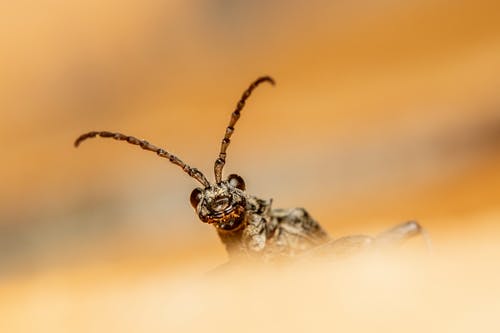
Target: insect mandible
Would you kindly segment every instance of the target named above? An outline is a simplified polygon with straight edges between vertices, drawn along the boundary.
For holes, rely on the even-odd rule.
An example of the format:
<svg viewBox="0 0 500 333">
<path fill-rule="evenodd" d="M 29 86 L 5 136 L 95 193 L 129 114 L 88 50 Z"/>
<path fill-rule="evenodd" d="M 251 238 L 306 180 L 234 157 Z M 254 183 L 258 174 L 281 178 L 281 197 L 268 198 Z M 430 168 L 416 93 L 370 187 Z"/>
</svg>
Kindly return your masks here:
<svg viewBox="0 0 500 333">
<path fill-rule="evenodd" d="M 227 150 L 237 122 L 248 98 L 257 86 L 266 82 L 274 85 L 275 81 L 270 76 L 263 76 L 254 81 L 243 93 L 232 114 L 221 144 L 219 155 L 214 164 L 215 183 L 209 182 L 203 173 L 187 164 L 167 151 L 148 142 L 135 137 L 115 132 L 103 131 L 92 131 L 80 135 L 73 144 L 77 147 L 86 139 L 97 137 L 110 138 L 132 144 L 152 152 L 178 166 L 187 174 L 198 181 L 202 186 L 194 189 L 191 194 L 190 201 L 200 220 L 214 226 L 231 259 L 243 258 L 269 261 L 300 256 L 309 253 L 345 254 L 364 249 L 396 244 L 423 232 L 422 228 L 415 220 L 400 224 L 374 237 L 363 235 L 348 236 L 336 239 L 330 237 L 322 227 L 303 208 L 283 209 L 272 209 L 272 200 L 261 199 L 246 192 L 246 186 L 242 177 L 232 174 L 223 180 L 223 169 L 226 162 Z"/>
</svg>

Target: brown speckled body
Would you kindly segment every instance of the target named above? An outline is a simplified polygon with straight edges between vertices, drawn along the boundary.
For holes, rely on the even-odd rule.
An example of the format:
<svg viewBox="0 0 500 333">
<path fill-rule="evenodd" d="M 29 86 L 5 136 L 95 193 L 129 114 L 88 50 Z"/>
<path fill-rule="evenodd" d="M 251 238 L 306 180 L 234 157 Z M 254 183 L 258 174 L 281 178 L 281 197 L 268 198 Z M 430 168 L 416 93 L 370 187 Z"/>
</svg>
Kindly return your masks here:
<svg viewBox="0 0 500 333">
<path fill-rule="evenodd" d="M 272 200 L 266 201 L 252 196 L 248 197 L 244 221 L 239 229 L 232 231 L 218 230 L 219 235 L 226 248 L 230 258 L 250 257 L 254 258 L 259 257 L 265 260 L 270 260 L 293 256 L 328 242 L 330 238 L 317 222 L 311 218 L 303 208 L 296 208 L 287 210 L 281 209 L 271 209 Z"/>
</svg>

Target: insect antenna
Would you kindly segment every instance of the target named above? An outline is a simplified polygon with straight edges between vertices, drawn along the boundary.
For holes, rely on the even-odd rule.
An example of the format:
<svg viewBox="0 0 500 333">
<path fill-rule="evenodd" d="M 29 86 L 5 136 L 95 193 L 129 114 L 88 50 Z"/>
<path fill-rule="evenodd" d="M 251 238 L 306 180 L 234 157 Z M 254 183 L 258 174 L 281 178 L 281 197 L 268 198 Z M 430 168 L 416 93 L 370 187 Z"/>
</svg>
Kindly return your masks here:
<svg viewBox="0 0 500 333">
<path fill-rule="evenodd" d="M 98 136 L 105 138 L 111 138 L 120 141 L 125 141 L 131 144 L 140 146 L 142 149 L 154 152 L 159 156 L 167 159 L 172 163 L 181 167 L 183 171 L 206 187 L 210 185 L 208 181 L 201 171 L 186 164 L 176 156 L 169 153 L 165 150 L 161 148 L 155 146 L 151 144 L 147 141 L 138 139 L 132 136 L 130 136 L 119 133 L 104 131 L 90 131 L 92 132 L 85 133 L 79 136 L 74 143 L 74 147 L 78 147 L 80 143 L 90 138 Z"/>
<path fill-rule="evenodd" d="M 222 170 L 225 164 L 227 155 L 226 151 L 230 143 L 230 138 L 234 131 L 234 127 L 240 117 L 240 112 L 244 107 L 246 101 L 253 91 L 257 86 L 264 82 L 268 82 L 275 86 L 275 81 L 271 77 L 267 76 L 263 76 L 254 81 L 244 92 L 241 97 L 235 109 L 231 115 L 230 121 L 226 129 L 224 137 L 222 140 L 219 156 L 215 161 L 214 170 L 216 183 L 221 182 L 222 178 Z"/>
</svg>

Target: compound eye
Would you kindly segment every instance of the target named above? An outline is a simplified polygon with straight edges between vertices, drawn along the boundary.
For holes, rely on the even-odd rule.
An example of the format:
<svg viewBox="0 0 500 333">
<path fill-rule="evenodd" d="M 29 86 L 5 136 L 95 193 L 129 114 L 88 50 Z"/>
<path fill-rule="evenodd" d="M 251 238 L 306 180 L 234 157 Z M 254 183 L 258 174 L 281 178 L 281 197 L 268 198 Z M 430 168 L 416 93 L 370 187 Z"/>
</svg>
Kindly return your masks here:
<svg viewBox="0 0 500 333">
<path fill-rule="evenodd" d="M 245 190 L 245 184 L 243 178 L 235 174 L 231 174 L 228 178 L 228 181 L 230 185 L 243 191 Z"/>
<path fill-rule="evenodd" d="M 199 188 L 195 188 L 192 192 L 190 196 L 190 202 L 194 209 L 196 209 L 199 203 L 202 198 L 202 190 Z"/>
</svg>

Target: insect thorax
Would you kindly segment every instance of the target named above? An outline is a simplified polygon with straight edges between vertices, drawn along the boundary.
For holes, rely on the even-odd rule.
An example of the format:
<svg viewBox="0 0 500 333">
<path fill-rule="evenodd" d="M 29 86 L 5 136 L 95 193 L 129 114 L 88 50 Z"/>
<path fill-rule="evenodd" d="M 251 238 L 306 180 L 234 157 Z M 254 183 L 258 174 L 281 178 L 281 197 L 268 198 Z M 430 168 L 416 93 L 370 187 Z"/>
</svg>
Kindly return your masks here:
<svg viewBox="0 0 500 333">
<path fill-rule="evenodd" d="M 244 257 L 258 258 L 265 260 L 272 260 L 294 256 L 326 242 L 330 239 L 327 234 L 309 215 L 303 208 L 287 209 L 271 209 L 272 200 L 264 200 L 247 194 L 241 191 L 245 201 L 244 211 L 238 218 L 233 229 L 222 228 L 219 221 L 209 221 L 208 223 L 214 224 L 221 240 L 224 244 L 231 258 Z M 197 210 L 199 214 L 206 208 L 200 205 Z M 226 222 L 229 218 L 220 218 Z M 231 211 L 230 215 L 235 215 Z M 235 205 L 239 208 L 243 207 Z"/>
</svg>

